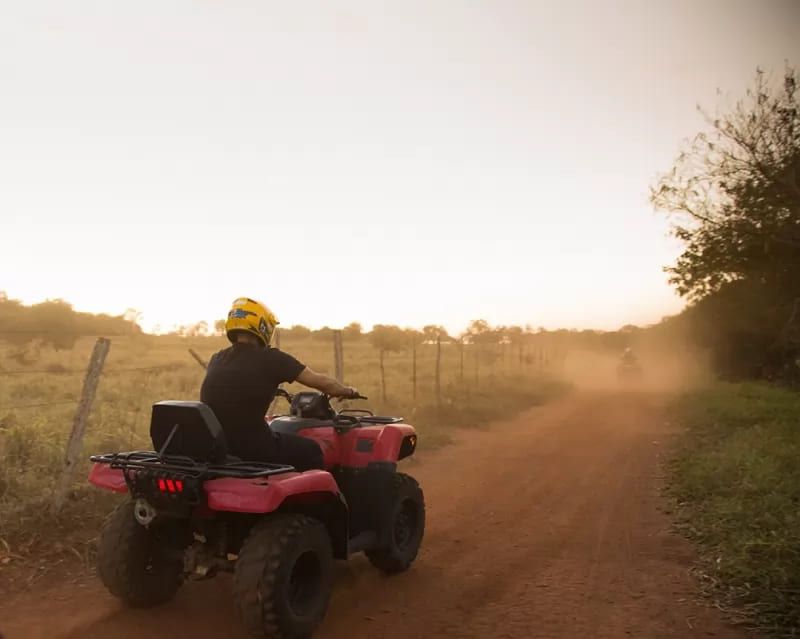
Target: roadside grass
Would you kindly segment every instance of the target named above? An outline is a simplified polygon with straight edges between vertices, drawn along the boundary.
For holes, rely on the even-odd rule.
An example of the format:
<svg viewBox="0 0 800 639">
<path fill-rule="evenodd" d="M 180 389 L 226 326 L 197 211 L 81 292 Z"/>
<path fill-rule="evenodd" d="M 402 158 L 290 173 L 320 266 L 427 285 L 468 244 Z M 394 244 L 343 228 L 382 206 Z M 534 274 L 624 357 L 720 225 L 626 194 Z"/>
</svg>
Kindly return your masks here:
<svg viewBox="0 0 800 639">
<path fill-rule="evenodd" d="M 670 492 L 677 503 L 681 529 L 699 545 L 702 558 L 699 572 L 707 590 L 733 620 L 755 626 L 767 634 L 779 637 L 800 637 L 800 394 L 759 384 L 720 384 L 685 394 L 673 406 L 674 417 L 685 427 L 670 468 Z"/>
</svg>

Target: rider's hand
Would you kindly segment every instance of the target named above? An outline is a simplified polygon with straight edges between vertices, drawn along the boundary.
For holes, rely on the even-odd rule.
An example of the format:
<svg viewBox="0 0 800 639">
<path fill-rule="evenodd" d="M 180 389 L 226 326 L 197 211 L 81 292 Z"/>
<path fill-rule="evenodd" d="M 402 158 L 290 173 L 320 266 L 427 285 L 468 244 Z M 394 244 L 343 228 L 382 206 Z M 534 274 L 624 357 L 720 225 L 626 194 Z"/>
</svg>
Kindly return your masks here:
<svg viewBox="0 0 800 639">
<path fill-rule="evenodd" d="M 353 399 L 360 396 L 360 394 L 356 388 L 352 387 L 345 387 L 346 389 L 345 393 L 339 396 L 343 399 Z"/>
</svg>

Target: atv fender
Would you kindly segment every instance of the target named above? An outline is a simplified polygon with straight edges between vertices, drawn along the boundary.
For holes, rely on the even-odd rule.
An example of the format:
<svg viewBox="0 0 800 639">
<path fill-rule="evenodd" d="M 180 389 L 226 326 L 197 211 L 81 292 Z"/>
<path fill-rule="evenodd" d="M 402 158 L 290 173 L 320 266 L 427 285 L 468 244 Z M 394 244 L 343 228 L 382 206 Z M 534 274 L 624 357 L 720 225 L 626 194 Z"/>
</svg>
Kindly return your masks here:
<svg viewBox="0 0 800 639">
<path fill-rule="evenodd" d="M 280 509 L 312 515 L 324 523 L 330 536 L 334 558 L 346 559 L 348 555 L 348 505 L 334 478 L 329 472 L 321 470 L 311 470 L 302 473 L 294 472 L 258 479 L 223 478 L 206 481 L 203 486 L 207 496 L 208 509 L 218 511 L 263 514 L 271 513 Z"/>
<path fill-rule="evenodd" d="M 335 480 L 329 472 L 320 470 L 312 470 L 304 472 L 291 472 L 266 478 L 249 479 L 235 478 L 219 478 L 204 482 L 204 489 L 207 495 L 207 502 L 210 509 L 219 511 L 266 514 L 275 511 L 286 501 L 312 503 L 331 498 L 339 499 L 340 493 Z"/>
<path fill-rule="evenodd" d="M 346 436 L 353 439 L 348 444 L 348 450 L 343 461 L 343 466 L 356 467 L 366 467 L 369 463 L 380 462 L 396 462 L 400 459 L 411 455 L 416 445 L 416 431 L 412 426 L 405 424 L 394 424 L 380 427 L 365 427 L 354 429 Z"/>
<path fill-rule="evenodd" d="M 94 463 L 90 471 L 88 481 L 96 487 L 119 493 L 126 493 L 128 489 L 123 473 L 122 469 L 112 469 L 108 464 L 98 463 Z"/>
<path fill-rule="evenodd" d="M 378 438 L 375 450 L 375 455 L 372 461 L 383 461 L 394 462 L 410 455 L 415 451 L 417 439 L 416 431 L 412 426 L 405 424 L 398 424 L 384 427 L 382 432 Z"/>
</svg>

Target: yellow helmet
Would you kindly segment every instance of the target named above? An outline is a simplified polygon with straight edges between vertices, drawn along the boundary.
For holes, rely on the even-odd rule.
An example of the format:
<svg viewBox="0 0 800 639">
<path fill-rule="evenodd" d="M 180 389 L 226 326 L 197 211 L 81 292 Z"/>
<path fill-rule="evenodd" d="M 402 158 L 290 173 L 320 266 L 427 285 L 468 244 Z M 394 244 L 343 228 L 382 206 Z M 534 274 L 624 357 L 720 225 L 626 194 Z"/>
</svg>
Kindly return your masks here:
<svg viewBox="0 0 800 639">
<path fill-rule="evenodd" d="M 276 326 L 280 323 L 270 309 L 261 303 L 250 298 L 242 297 L 234 301 L 225 323 L 226 335 L 231 342 L 235 341 L 234 333 L 238 331 L 244 331 L 252 334 L 259 338 L 265 345 L 269 345 Z"/>
</svg>

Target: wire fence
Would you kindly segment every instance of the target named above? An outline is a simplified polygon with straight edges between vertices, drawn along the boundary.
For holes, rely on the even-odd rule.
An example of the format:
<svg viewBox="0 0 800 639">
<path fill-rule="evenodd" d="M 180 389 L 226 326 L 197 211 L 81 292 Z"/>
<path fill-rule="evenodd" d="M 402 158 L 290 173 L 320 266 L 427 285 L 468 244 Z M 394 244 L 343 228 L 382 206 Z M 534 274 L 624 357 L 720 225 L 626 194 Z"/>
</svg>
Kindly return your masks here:
<svg viewBox="0 0 800 639">
<path fill-rule="evenodd" d="M 50 368 L 48 369 L 30 369 L 8 370 L 0 370 L 0 377 L 7 376 L 33 374 L 51 374 L 55 375 L 68 374 L 85 374 L 87 369 L 72 369 Z M 103 369 L 103 375 L 123 373 L 165 371 L 181 368 L 186 366 L 179 364 L 166 364 L 162 365 L 143 367 L 119 368 Z"/>
<path fill-rule="evenodd" d="M 165 392 L 178 395 L 197 394 L 207 359 L 192 348 L 207 338 L 180 338 L 170 345 L 172 358 L 176 358 L 175 344 L 179 344 L 186 360 L 135 366 L 126 364 L 125 359 L 145 358 L 147 350 L 125 336 L 113 337 L 120 349 L 118 363 L 105 367 L 106 357 L 111 349 L 111 340 L 101 337 L 94 342 L 88 364 L 82 367 L 77 363 L 86 356 L 76 348 L 28 353 L 3 337 L 7 331 L 0 331 L 0 344 L 9 348 L 0 359 L 0 434 L 11 425 L 29 422 L 14 417 L 18 411 L 46 410 L 37 423 L 46 422 L 59 433 L 68 425 L 72 416 L 64 459 L 63 479 L 58 485 L 69 486 L 82 457 L 83 439 L 99 386 L 98 411 L 104 421 L 120 413 L 132 416 L 115 421 L 116 433 L 132 447 L 152 400 L 164 399 Z M 405 347 L 373 345 L 365 336 L 357 343 L 343 340 L 342 331 L 332 331 L 330 342 L 313 342 L 317 357 L 324 357 L 330 364 L 327 368 L 340 382 L 344 382 L 346 363 L 353 366 L 348 373 L 352 378 L 357 367 L 362 379 L 370 380 L 386 405 L 387 398 L 387 378 L 384 359 L 399 363 L 394 354 L 399 350 L 407 350 L 410 368 L 405 384 L 411 385 L 408 395 L 418 402 L 418 387 L 439 406 L 442 402 L 443 392 L 442 374 L 445 358 L 452 382 L 463 385 L 467 376 L 476 382 L 494 365 L 483 361 L 480 354 L 489 355 L 488 362 L 501 362 L 504 367 L 518 358 L 503 344 L 498 352 L 490 352 L 481 345 L 458 342 L 445 342 L 439 338 L 425 342 L 411 340 Z M 540 349 L 533 359 L 519 347 L 519 366 L 543 366 L 549 356 Z M 465 372 L 465 354 L 468 350 L 473 360 L 474 369 Z M 63 503 L 64 494 L 55 496 L 54 509 L 59 509 Z M 426 375 L 420 375 L 421 354 L 425 355 Z M 2 364 L 9 359 L 18 363 L 14 368 L 3 369 Z M 365 357 L 374 357 L 371 370 L 360 360 Z M 158 345 L 151 357 L 164 357 L 164 350 Z M 101 385 L 102 378 L 115 378 L 114 384 Z M 345 353 L 353 348 L 351 359 L 346 362 Z M 392 384 L 403 378 L 393 375 Z M 274 344 L 280 348 L 280 333 Z M 209 342 L 204 341 L 201 349 L 205 350 Z M 165 378 L 161 373 L 174 373 Z M 36 397 L 48 394 L 53 398 Z M 451 351 L 443 358 L 444 350 Z"/>
<path fill-rule="evenodd" d="M 45 375 L 57 376 L 78 375 L 87 375 L 87 369 L 51 367 L 47 368 L 7 370 L 0 370 L 0 380 L 5 377 L 17 378 L 28 375 L 38 376 Z M 101 371 L 102 377 L 135 373 L 148 373 L 167 372 L 191 368 L 188 364 L 169 363 L 161 365 L 130 367 L 105 368 Z M 80 399 L 55 400 L 8 404 L 0 404 L 0 411 L 11 411 L 59 406 L 79 403 Z"/>
</svg>

